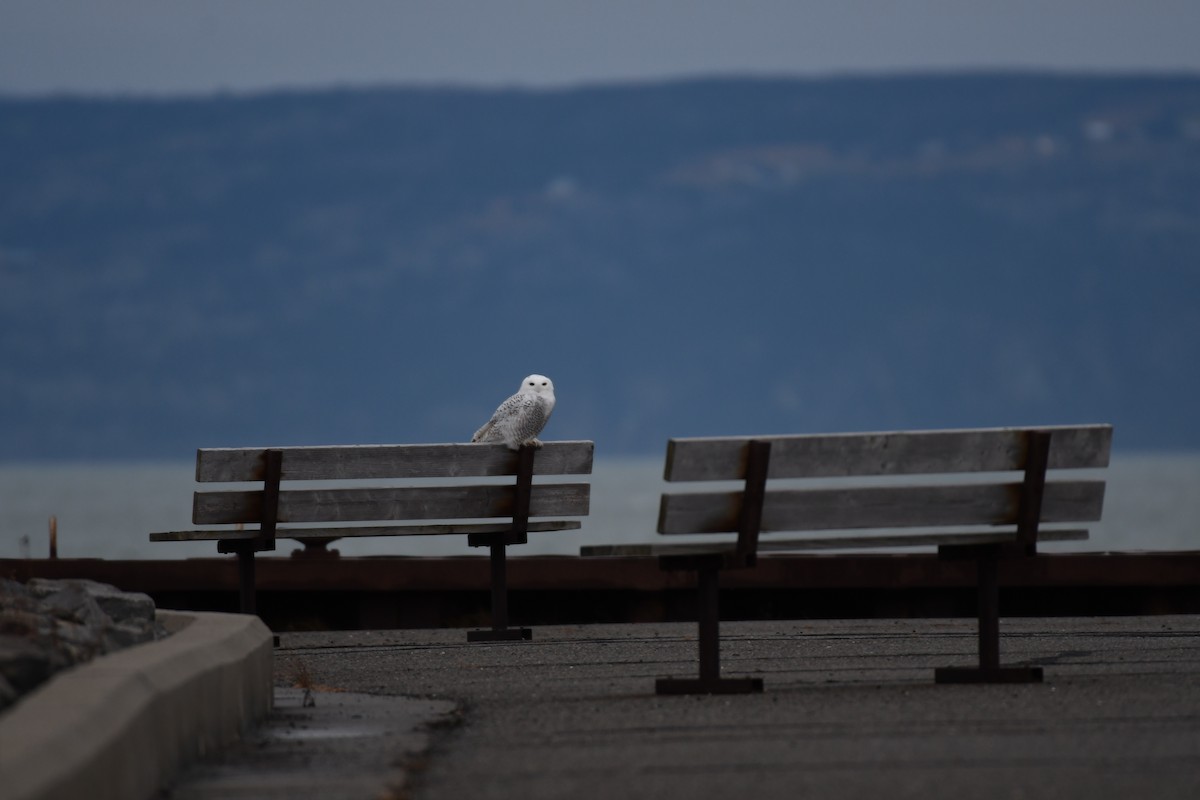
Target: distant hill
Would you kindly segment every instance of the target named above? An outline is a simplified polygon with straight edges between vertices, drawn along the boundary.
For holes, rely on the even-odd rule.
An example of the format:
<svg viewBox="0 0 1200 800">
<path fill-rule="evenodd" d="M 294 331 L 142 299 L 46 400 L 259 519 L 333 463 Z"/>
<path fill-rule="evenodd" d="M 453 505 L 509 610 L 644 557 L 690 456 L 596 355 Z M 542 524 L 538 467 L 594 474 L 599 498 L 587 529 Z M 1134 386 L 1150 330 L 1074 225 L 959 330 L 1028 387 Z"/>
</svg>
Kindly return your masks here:
<svg viewBox="0 0 1200 800">
<path fill-rule="evenodd" d="M 59 98 L 0 101 L 0 459 L 138 457 L 188 458 L 197 445 L 464 440 L 530 371 L 551 375 L 560 397 L 548 438 L 595 438 L 599 454 L 660 453 L 667 436 L 1112 421 L 1125 448 L 1200 448 L 1200 79 L 1188 77 L 1072 77 L 1029 74 L 803 80 L 717 80 L 550 91 L 389 89 L 160 100 Z"/>
</svg>

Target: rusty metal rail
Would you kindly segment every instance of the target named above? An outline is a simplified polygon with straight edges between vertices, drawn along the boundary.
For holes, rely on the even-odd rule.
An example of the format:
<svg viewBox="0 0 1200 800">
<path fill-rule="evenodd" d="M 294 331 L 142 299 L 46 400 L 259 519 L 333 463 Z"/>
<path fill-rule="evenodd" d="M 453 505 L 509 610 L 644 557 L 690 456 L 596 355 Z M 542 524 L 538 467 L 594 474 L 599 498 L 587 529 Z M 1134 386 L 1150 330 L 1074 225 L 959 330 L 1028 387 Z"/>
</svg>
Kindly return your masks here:
<svg viewBox="0 0 1200 800">
<path fill-rule="evenodd" d="M 340 558 L 290 558 L 285 556 L 258 558 L 259 613 L 275 630 L 431 627 L 472 627 L 490 619 L 491 564 L 487 557 L 421 558 L 388 557 Z M 761 556 L 755 569 L 730 572 L 720 584 L 722 616 L 728 619 L 974 617 L 977 579 L 973 563 L 941 560 L 931 553 Z M 997 573 L 1004 616 L 1041 616 L 1200 613 L 1200 551 L 1131 553 L 1043 554 L 1037 559 L 1001 563 Z M 521 624 L 675 621 L 694 618 L 694 576 L 660 571 L 656 558 L 583 559 L 547 556 L 508 558 L 509 614 Z M 239 585 L 238 563 L 230 559 L 141 560 L 61 559 L 0 559 L 0 577 L 90 578 L 151 595 L 161 607 L 201 610 L 237 610 Z"/>
</svg>

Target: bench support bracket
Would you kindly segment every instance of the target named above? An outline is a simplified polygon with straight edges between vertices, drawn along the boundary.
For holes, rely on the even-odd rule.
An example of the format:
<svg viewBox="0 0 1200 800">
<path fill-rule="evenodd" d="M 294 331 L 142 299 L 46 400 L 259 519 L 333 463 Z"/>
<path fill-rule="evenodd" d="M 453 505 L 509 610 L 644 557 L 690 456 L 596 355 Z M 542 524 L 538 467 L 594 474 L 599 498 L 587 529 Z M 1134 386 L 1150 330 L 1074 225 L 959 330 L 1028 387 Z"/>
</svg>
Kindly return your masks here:
<svg viewBox="0 0 1200 800">
<path fill-rule="evenodd" d="M 255 555 L 258 551 L 270 551 L 275 549 L 275 537 L 277 524 L 279 495 L 282 472 L 282 451 L 272 449 L 265 451 L 262 502 L 259 534 L 253 539 L 248 539 L 218 542 L 218 553 L 235 553 L 238 559 L 239 609 L 242 614 L 257 614 Z"/>
<path fill-rule="evenodd" d="M 745 477 L 739 523 L 737 549 L 732 553 L 660 558 L 660 567 L 665 570 L 692 570 L 697 572 L 697 607 L 699 650 L 699 677 L 695 679 L 662 678 L 656 681 L 656 694 L 738 694 L 763 692 L 763 681 L 759 678 L 721 678 L 719 651 L 719 571 L 723 568 L 745 568 L 755 565 L 758 534 L 760 530 L 770 454 L 770 442 L 753 440 L 747 443 Z"/>
<path fill-rule="evenodd" d="M 518 453 L 518 465 L 515 488 L 512 530 L 503 534 L 482 534 L 469 536 L 469 544 L 474 545 L 488 544 L 490 551 L 492 626 L 490 630 L 478 630 L 468 631 L 467 640 L 471 642 L 515 641 L 532 639 L 532 631 L 528 628 L 508 628 L 507 570 L 506 547 L 510 544 L 526 543 L 527 535 L 534 459 L 537 449 L 530 445 L 522 445 Z"/>
<path fill-rule="evenodd" d="M 978 580 L 978 633 L 979 667 L 948 667 L 935 669 L 935 683 L 1020 683 L 1041 682 L 1043 678 L 1042 667 L 1001 667 L 999 653 L 999 597 L 998 574 L 1001 546 L 991 546 L 977 556 Z"/>
<path fill-rule="evenodd" d="M 236 549 L 238 564 L 239 594 L 239 609 L 241 613 L 253 615 L 257 613 L 256 602 L 256 585 L 255 550 L 252 543 L 246 543 Z"/>
<path fill-rule="evenodd" d="M 974 547 L 939 547 L 939 554 L 947 558 L 974 558 L 977 562 L 979 667 L 939 667 L 935 672 L 935 683 L 1034 683 L 1043 681 L 1043 668 L 1034 666 L 1001 667 L 999 651 L 999 563 L 1000 559 L 1028 557 L 1036 554 L 1036 543 L 1049 458 L 1050 431 L 1031 431 L 1029 435 L 1024 476 L 1018 510 L 1018 536 L 1015 545 L 989 545 Z"/>
<path fill-rule="evenodd" d="M 699 637 L 699 678 L 661 678 L 656 681 L 656 694 L 743 694 L 763 691 L 763 681 L 758 678 L 721 678 L 720 673 L 719 642 L 719 593 L 718 578 L 721 561 L 719 556 L 702 564 L 696 564 Z"/>
</svg>

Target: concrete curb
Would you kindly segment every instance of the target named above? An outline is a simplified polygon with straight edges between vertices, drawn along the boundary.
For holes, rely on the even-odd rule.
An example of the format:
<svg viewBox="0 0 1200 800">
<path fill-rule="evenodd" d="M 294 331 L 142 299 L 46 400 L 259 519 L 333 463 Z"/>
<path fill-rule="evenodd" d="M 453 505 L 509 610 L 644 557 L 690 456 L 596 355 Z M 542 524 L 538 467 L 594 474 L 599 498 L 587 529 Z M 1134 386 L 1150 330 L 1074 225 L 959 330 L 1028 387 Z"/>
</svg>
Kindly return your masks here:
<svg viewBox="0 0 1200 800">
<path fill-rule="evenodd" d="M 151 798 L 184 764 L 240 737 L 250 725 L 270 712 L 273 692 L 272 634 L 256 616 L 158 611 L 158 619 L 174 634 L 166 639 L 124 650 L 59 674 L 0 718 L 0 771 L 7 800 L 70 798 Z"/>
</svg>

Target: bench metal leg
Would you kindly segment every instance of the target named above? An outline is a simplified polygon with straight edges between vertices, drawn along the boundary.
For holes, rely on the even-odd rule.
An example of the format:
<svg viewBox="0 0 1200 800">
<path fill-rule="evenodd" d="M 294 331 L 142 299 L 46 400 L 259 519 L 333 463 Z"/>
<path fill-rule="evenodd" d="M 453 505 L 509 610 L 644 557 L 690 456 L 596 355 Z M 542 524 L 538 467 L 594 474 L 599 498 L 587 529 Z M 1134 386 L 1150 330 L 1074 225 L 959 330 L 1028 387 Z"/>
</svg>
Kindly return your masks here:
<svg viewBox="0 0 1200 800">
<path fill-rule="evenodd" d="M 256 614 L 256 586 L 255 563 L 255 550 L 251 547 L 244 547 L 237 550 L 239 582 L 239 605 L 241 613 L 252 615 Z"/>
<path fill-rule="evenodd" d="M 719 597 L 718 570 L 716 566 L 706 566 L 697 570 L 698 578 L 697 594 L 699 638 L 699 677 L 695 679 L 662 678 L 656 681 L 656 694 L 739 694 L 763 691 L 763 681 L 757 678 L 721 678 L 719 652 Z"/>
<path fill-rule="evenodd" d="M 491 630 L 468 631 L 467 638 L 469 642 L 529 640 L 533 637 L 530 628 L 508 628 L 508 617 L 506 565 L 506 546 L 502 543 L 492 543 L 490 547 L 492 622 Z"/>
<path fill-rule="evenodd" d="M 966 667 L 953 667 L 935 669 L 935 683 L 1018 683 L 1041 682 L 1043 678 L 1042 667 L 1001 667 L 999 655 L 999 597 L 998 576 L 999 556 L 996 551 L 980 555 L 978 559 L 978 636 L 979 664 L 978 668 Z"/>
</svg>

